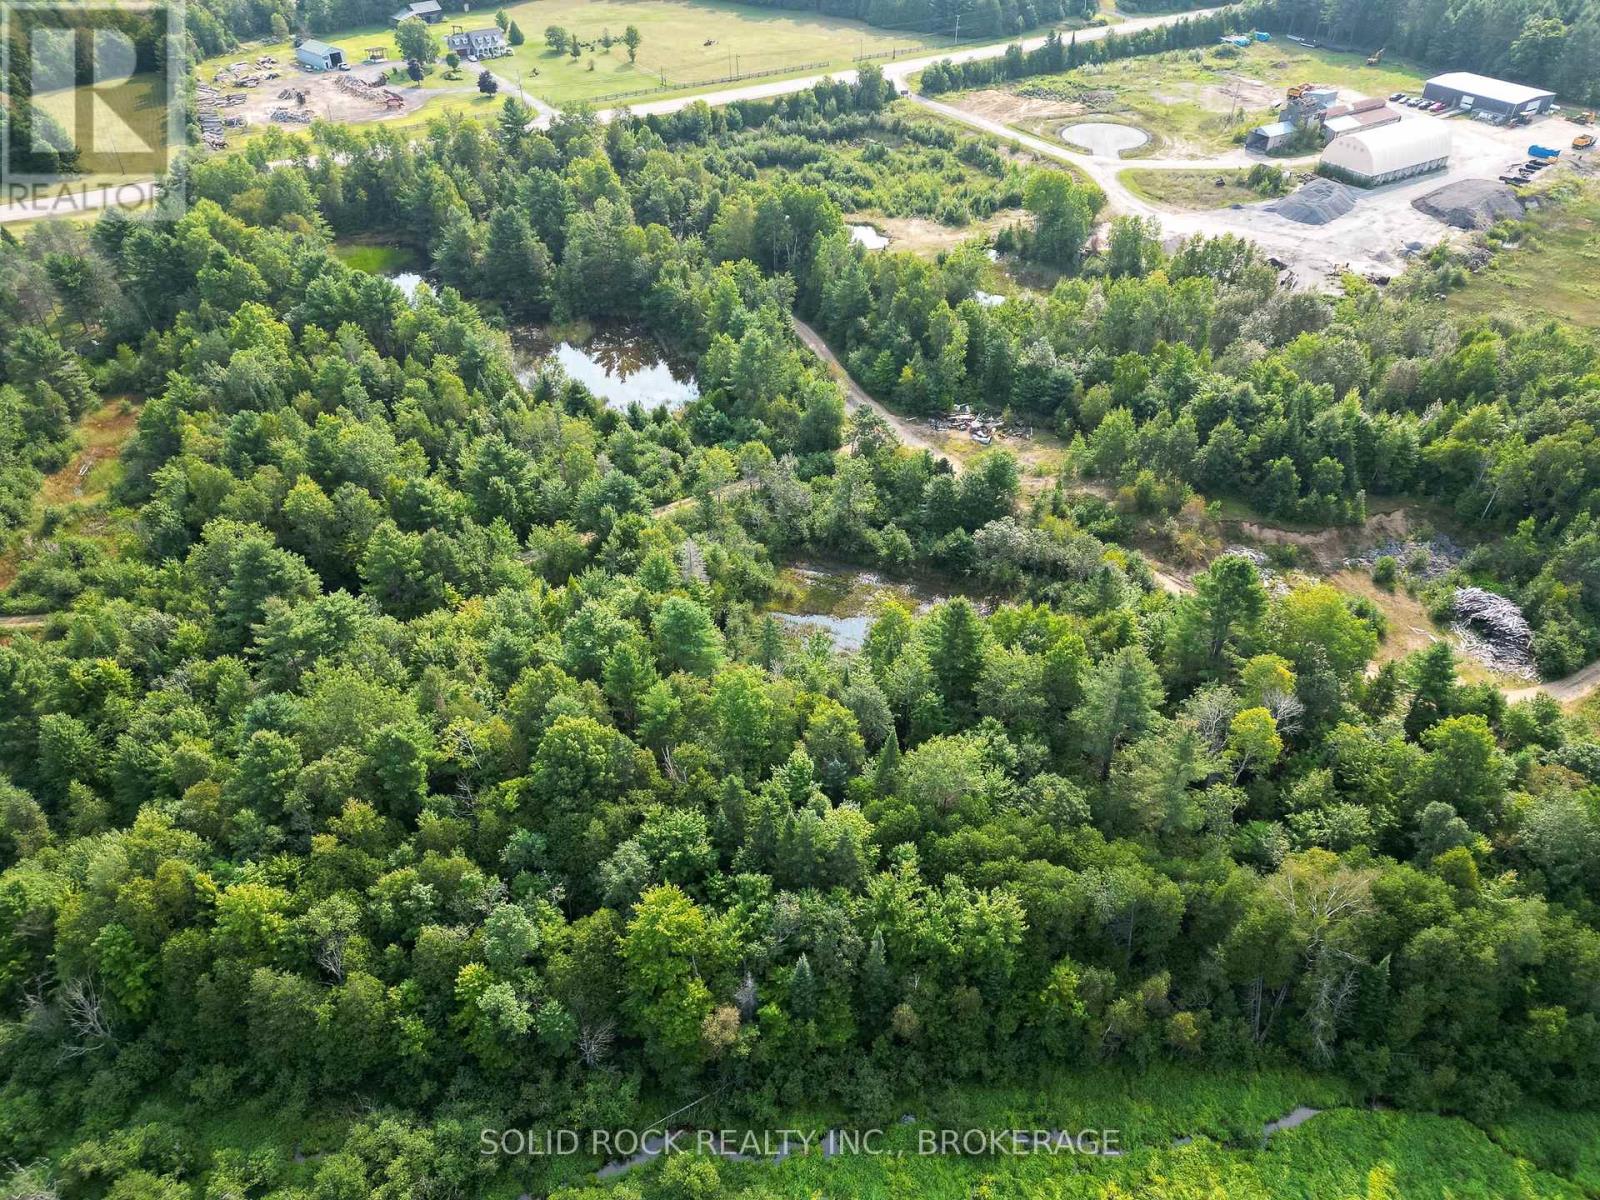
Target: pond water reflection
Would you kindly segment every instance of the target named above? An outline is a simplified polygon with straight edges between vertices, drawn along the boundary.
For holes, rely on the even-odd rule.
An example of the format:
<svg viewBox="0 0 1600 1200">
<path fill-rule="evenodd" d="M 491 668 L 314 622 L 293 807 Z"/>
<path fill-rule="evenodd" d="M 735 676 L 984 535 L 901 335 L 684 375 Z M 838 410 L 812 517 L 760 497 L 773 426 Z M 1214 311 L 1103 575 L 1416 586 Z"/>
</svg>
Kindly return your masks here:
<svg viewBox="0 0 1600 1200">
<path fill-rule="evenodd" d="M 847 226 L 852 239 L 862 245 L 869 250 L 881 250 L 887 248 L 890 243 L 890 239 L 870 224 L 852 224 Z"/>
<path fill-rule="evenodd" d="M 556 340 L 539 327 L 512 332 L 520 377 L 525 384 L 535 377 L 544 361 L 552 358 L 569 378 L 583 385 L 609 407 L 621 410 L 636 402 L 646 410 L 661 408 L 676 411 L 700 396 L 697 383 L 687 365 L 671 361 L 654 339 L 638 329 L 624 326 L 597 330 L 586 337 Z"/>
</svg>

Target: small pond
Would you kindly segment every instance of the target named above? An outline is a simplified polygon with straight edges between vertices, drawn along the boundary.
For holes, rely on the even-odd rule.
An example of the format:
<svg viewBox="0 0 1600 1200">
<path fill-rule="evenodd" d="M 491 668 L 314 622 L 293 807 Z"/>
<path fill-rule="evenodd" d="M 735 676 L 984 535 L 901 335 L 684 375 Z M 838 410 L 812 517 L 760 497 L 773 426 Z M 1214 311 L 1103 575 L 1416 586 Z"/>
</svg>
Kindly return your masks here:
<svg viewBox="0 0 1600 1200">
<path fill-rule="evenodd" d="M 1143 146 L 1150 140 L 1148 134 L 1135 127 L 1105 122 L 1090 122 L 1067 126 L 1060 132 L 1063 139 L 1076 146 L 1082 146 L 1098 157 L 1119 159 L 1123 153 Z"/>
<path fill-rule="evenodd" d="M 527 384 L 546 360 L 553 359 L 570 379 L 580 383 L 609 407 L 623 411 L 635 402 L 647 410 L 662 408 L 676 412 L 699 396 L 698 386 L 688 365 L 670 360 L 654 338 L 634 327 L 620 326 L 595 329 L 582 328 L 555 335 L 541 328 L 520 329 L 511 334 L 520 378 Z"/>
<path fill-rule="evenodd" d="M 791 630 L 805 636 L 819 631 L 827 635 L 836 649 L 850 653 L 861 649 L 875 616 L 886 601 L 895 600 L 922 614 L 948 596 L 927 582 L 890 580 L 874 572 L 842 564 L 801 562 L 781 570 L 770 613 Z M 988 606 L 982 601 L 977 601 L 981 609 Z"/>
<path fill-rule="evenodd" d="M 417 289 L 424 281 L 424 276 L 419 273 L 407 271 L 385 276 L 401 290 L 408 302 L 414 302 Z"/>
<path fill-rule="evenodd" d="M 890 238 L 869 224 L 849 224 L 847 228 L 852 239 L 869 250 L 881 250 L 887 248 L 890 243 Z"/>
<path fill-rule="evenodd" d="M 409 302 L 414 300 L 417 287 L 426 280 L 423 271 L 427 264 L 424 257 L 409 246 L 357 238 L 336 240 L 332 248 L 333 255 L 351 268 L 387 279 L 398 287 Z"/>
</svg>

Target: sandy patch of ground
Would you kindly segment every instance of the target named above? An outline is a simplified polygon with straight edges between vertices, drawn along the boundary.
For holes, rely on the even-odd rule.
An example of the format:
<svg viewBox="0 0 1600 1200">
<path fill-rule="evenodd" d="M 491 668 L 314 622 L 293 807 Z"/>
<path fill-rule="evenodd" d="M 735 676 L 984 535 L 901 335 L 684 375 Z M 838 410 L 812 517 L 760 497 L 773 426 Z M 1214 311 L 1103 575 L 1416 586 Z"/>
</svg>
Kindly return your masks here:
<svg viewBox="0 0 1600 1200">
<path fill-rule="evenodd" d="M 1327 576 L 1327 582 L 1346 594 L 1361 596 L 1371 601 L 1388 618 L 1388 635 L 1379 645 L 1375 660 L 1380 664 L 1399 660 L 1439 640 L 1449 640 L 1447 632 L 1435 626 L 1422 604 L 1400 587 L 1390 592 L 1376 585 L 1367 572 L 1347 569 Z"/>
<path fill-rule="evenodd" d="M 1203 106 L 1219 112 L 1226 112 L 1236 105 L 1249 109 L 1264 109 L 1283 99 L 1283 92 L 1281 88 L 1242 76 L 1230 77 L 1226 84 L 1204 86 L 1198 90 L 1198 100 Z"/>
<path fill-rule="evenodd" d="M 1058 100 L 1023 96 L 999 89 L 985 89 L 962 94 L 954 99 L 954 105 L 965 111 L 1007 124 L 1028 127 L 1060 117 L 1078 116 L 1090 110 L 1085 104 Z"/>
<path fill-rule="evenodd" d="M 1151 139 L 1149 134 L 1135 126 L 1106 122 L 1082 122 L 1069 125 L 1060 130 L 1060 136 L 1070 144 L 1083 147 L 1099 157 L 1117 159 L 1148 144 Z"/>
<path fill-rule="evenodd" d="M 991 236 L 1005 226 L 1016 224 L 1025 214 L 1019 208 L 999 211 L 983 221 L 974 221 L 962 226 L 951 226 L 926 218 L 914 217 L 846 216 L 848 222 L 867 221 L 890 239 L 890 249 L 910 251 L 921 254 L 937 254 L 976 238 Z"/>
<path fill-rule="evenodd" d="M 279 66 L 280 79 L 265 81 L 255 88 L 238 88 L 223 81 L 213 85 L 224 95 L 242 95 L 245 101 L 216 109 L 223 118 L 243 118 L 246 130 L 277 124 L 291 130 L 303 127 L 296 121 L 274 121 L 272 113 L 282 110 L 343 124 L 361 124 L 403 117 L 414 112 L 432 97 L 476 92 L 475 81 L 464 73 L 459 86 L 424 87 L 415 85 L 406 77 L 402 63 L 363 65 L 348 72 L 312 73 Z M 371 85 L 387 70 L 389 82 L 385 86 L 403 99 L 403 106 L 390 108 L 381 102 L 382 89 L 373 86 L 365 96 L 340 85 L 340 80 L 360 79 Z M 224 131 L 230 137 L 239 135 L 243 130 L 231 126 Z"/>
<path fill-rule="evenodd" d="M 1362 527 L 1334 527 L 1312 530 L 1292 530 L 1250 521 L 1237 521 L 1236 528 L 1244 537 L 1259 544 L 1295 546 L 1306 552 L 1321 570 L 1332 573 L 1341 570 L 1345 561 L 1363 547 L 1408 538 L 1412 525 L 1406 509 L 1398 508 L 1392 511 L 1372 515 Z"/>
</svg>

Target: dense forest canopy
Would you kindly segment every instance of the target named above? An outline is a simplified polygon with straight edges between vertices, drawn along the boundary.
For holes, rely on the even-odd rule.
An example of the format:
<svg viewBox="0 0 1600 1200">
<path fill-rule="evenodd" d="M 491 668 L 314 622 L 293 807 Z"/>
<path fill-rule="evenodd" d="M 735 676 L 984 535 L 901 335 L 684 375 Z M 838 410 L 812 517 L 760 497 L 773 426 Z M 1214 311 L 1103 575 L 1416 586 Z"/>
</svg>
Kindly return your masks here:
<svg viewBox="0 0 1600 1200">
<path fill-rule="evenodd" d="M 189 166 L 176 180 L 192 206 L 177 222 L 110 214 L 86 231 L 61 222 L 0 243 L 0 430 L 7 525 L 23 522 L 42 473 L 65 462 L 75 420 L 109 398 L 138 406 L 107 530 L 43 530 L 5 599 L 54 616 L 0 650 L 0 1159 L 56 1158 L 66 1195 L 262 1194 L 258 1163 L 199 1160 L 174 1131 L 129 1120 L 150 1093 L 192 1111 L 361 1097 L 371 1113 L 316 1170 L 315 1196 L 467 1194 L 486 1169 L 465 1131 L 481 1123 L 594 1126 L 626 1119 L 639 1096 L 717 1093 L 746 1120 L 821 1101 L 884 1114 L 907 1089 L 1097 1063 L 1307 1066 L 1395 1104 L 1495 1118 L 1533 1101 L 1576 1107 L 1600 1101 L 1600 742 L 1546 696 L 1521 703 L 1459 679 L 1448 643 L 1369 671 L 1385 620 L 1324 583 L 1269 589 L 1249 558 L 1220 554 L 1176 597 L 1118 540 L 1138 514 L 1180 537 L 1198 491 L 1325 523 L 1357 520 L 1371 491 L 1429 497 L 1484 535 L 1469 569 L 1524 601 L 1552 672 L 1600 650 L 1600 363 L 1593 342 L 1552 325 L 1444 323 L 1418 299 L 1353 283 L 1338 300 L 1288 291 L 1246 243 L 1196 239 L 1169 256 L 1141 222 L 1120 220 L 1095 250 L 1096 189 L 893 110 L 880 75 L 787 98 L 602 125 L 573 114 L 536 133 L 514 99 L 494 127 L 438 120 L 419 138 L 329 126 Z M 518 377 L 503 325 L 546 318 L 632 321 L 695 363 L 701 396 L 682 415 L 610 410 L 549 367 Z M 869 389 L 909 412 L 1003 405 L 1069 439 L 1071 476 L 1030 487 L 1005 451 L 953 465 L 904 448 L 871 412 L 847 415 L 839 388 L 793 338 L 790 312 L 813 319 Z M 768 610 L 782 565 L 805 553 L 938 579 L 952 597 L 922 612 L 887 605 L 854 655 L 786 630 Z M 863 251 L 840 217 L 866 205 L 952 223 L 1017 209 L 1003 247 L 1061 279 L 1047 295 L 979 303 L 980 245 L 931 259 Z M 414 298 L 332 256 L 333 235 L 385 232 L 429 253 L 439 282 Z M 1424 296 L 1458 268 L 1440 253 L 1413 286 Z M 1077 484 L 1122 487 L 1121 508 Z"/>
</svg>

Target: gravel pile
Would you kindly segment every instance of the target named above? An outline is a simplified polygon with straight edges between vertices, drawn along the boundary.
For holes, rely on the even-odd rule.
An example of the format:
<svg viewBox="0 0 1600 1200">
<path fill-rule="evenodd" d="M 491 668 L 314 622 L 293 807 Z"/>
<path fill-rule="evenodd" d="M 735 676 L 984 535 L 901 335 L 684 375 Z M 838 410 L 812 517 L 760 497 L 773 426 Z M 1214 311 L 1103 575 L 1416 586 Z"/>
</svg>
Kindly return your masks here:
<svg viewBox="0 0 1600 1200">
<path fill-rule="evenodd" d="M 1259 568 L 1266 568 L 1269 561 L 1268 557 L 1261 549 L 1236 544 L 1227 546 L 1224 550 L 1224 554 L 1246 558 Z"/>
<path fill-rule="evenodd" d="M 1356 194 L 1349 188 L 1333 180 L 1318 177 L 1293 193 L 1267 206 L 1267 210 L 1294 222 L 1309 225 L 1325 225 L 1351 212 L 1355 208 Z"/>
<path fill-rule="evenodd" d="M 1489 180 L 1465 180 L 1444 186 L 1414 201 L 1413 207 L 1423 213 L 1456 228 L 1468 230 L 1487 230 L 1503 219 L 1522 219 L 1526 210 L 1510 186 Z"/>
</svg>

